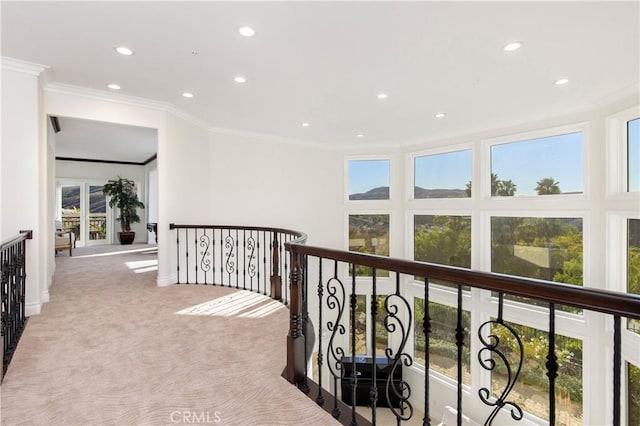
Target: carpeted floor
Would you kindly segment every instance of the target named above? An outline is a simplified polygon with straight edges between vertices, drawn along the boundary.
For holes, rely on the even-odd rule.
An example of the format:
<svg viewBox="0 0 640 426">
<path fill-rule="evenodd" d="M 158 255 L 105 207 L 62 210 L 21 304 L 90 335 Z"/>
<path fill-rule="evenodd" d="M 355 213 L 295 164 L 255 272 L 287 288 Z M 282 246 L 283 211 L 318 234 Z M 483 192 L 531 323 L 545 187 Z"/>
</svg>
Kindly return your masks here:
<svg viewBox="0 0 640 426">
<path fill-rule="evenodd" d="M 75 250 L 72 258 L 62 252 L 56 256 L 57 269 L 51 291 L 51 301 L 45 305 L 41 315 L 31 317 L 1 387 L 1 419 L 3 425 L 87 425 L 91 424 L 132 425 L 209 424 L 226 425 L 335 425 L 336 421 L 280 376 L 285 364 L 285 340 L 288 324 L 288 310 L 281 305 L 253 293 L 212 286 L 178 285 L 162 288 L 156 287 L 156 254 L 153 246 L 133 245 L 124 253 L 121 246 L 105 246 Z"/>
</svg>

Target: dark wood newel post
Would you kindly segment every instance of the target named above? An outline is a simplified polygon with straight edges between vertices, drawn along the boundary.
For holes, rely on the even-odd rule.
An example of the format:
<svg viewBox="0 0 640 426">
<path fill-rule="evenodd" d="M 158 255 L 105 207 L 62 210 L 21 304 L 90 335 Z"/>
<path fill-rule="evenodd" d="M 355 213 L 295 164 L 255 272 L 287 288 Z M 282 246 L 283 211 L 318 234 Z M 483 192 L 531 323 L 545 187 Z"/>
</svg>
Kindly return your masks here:
<svg viewBox="0 0 640 426">
<path fill-rule="evenodd" d="M 305 375 L 305 352 L 304 348 L 305 344 L 302 328 L 302 293 L 303 271 L 301 267 L 300 256 L 296 251 L 295 247 L 291 247 L 291 253 L 290 292 L 290 326 L 287 338 L 287 356 L 286 379 L 292 383 L 297 385 L 303 382 Z"/>
<path fill-rule="evenodd" d="M 279 301 L 282 301 L 282 289 L 280 272 L 280 264 L 278 234 L 275 230 L 273 233 L 272 254 L 272 274 L 270 278 L 271 286 L 271 297 Z"/>
</svg>

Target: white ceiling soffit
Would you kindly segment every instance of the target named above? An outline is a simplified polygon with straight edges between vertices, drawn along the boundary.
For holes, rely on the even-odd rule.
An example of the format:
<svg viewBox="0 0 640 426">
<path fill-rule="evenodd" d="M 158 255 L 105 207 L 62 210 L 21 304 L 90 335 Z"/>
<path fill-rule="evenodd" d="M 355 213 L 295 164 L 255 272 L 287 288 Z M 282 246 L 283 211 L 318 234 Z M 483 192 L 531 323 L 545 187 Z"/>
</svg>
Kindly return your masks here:
<svg viewBox="0 0 640 426">
<path fill-rule="evenodd" d="M 118 93 L 169 103 L 213 127 L 337 146 L 355 146 L 371 144 L 397 144 L 455 136 L 584 110 L 614 93 L 637 90 L 639 82 L 640 47 L 639 2 L 209 2 L 2 2 L 2 55 L 48 65 L 54 82 L 102 90 L 112 81 L 122 86 Z M 255 29 L 255 37 L 242 37 L 236 29 L 247 24 Z M 114 47 L 123 45 L 133 49 L 134 55 L 126 57 L 115 53 Z M 522 48 L 512 52 L 503 51 L 504 44 L 522 40 Z M 560 87 L 553 83 L 562 77 L 570 82 Z M 234 83 L 235 76 L 244 76 L 246 83 Z M 433 117 L 438 111 L 447 113 L 441 120 Z M 195 94 L 190 100 L 181 96 L 185 91 Z M 379 92 L 388 94 L 387 99 L 377 99 Z"/>
<path fill-rule="evenodd" d="M 153 157 L 157 151 L 157 133 L 156 129 L 117 124 L 88 120 L 63 117 L 58 117 L 60 131 L 55 134 L 56 152 L 56 157 L 122 162 L 143 163 Z"/>
</svg>

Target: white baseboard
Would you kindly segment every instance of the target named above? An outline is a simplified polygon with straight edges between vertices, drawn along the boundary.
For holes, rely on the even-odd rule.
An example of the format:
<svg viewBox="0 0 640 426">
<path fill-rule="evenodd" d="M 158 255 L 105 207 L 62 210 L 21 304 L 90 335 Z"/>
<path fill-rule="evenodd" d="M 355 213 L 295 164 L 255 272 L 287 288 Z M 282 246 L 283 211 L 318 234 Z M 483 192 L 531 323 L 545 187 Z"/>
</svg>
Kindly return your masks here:
<svg viewBox="0 0 640 426">
<path fill-rule="evenodd" d="M 50 300 L 50 294 L 48 290 L 48 289 L 46 290 L 41 292 L 40 301 L 41 299 L 41 304 L 46 303 L 48 303 Z"/>
<path fill-rule="evenodd" d="M 25 306 L 25 315 L 27 316 L 38 315 L 41 313 L 42 303 L 38 302 L 39 303 L 27 303 Z"/>
<path fill-rule="evenodd" d="M 164 287 L 172 285 L 177 283 L 177 279 L 176 275 L 170 275 L 162 277 L 158 276 L 157 281 L 158 288 L 159 287 Z"/>
</svg>

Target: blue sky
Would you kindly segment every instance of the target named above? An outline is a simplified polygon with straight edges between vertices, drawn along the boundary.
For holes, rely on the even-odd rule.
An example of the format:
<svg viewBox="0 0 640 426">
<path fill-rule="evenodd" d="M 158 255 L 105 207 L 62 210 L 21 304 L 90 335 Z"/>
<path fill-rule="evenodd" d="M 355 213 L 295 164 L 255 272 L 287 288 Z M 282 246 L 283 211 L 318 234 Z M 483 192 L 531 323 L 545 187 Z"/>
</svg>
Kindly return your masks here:
<svg viewBox="0 0 640 426">
<path fill-rule="evenodd" d="M 535 187 L 540 179 L 551 176 L 559 185 L 563 193 L 572 192 L 583 192 L 583 165 L 582 132 L 560 135 L 497 145 L 491 147 L 491 170 L 502 180 L 511 179 L 517 186 L 516 195 L 536 195 Z M 415 185 L 429 189 L 464 189 L 467 182 L 471 181 L 472 155 L 470 150 L 452 152 L 415 158 Z M 376 187 L 389 186 L 390 160 L 355 160 L 349 162 L 349 194 L 366 192 Z M 629 183 L 629 191 L 640 191 L 640 119 L 634 119 L 628 123 Z"/>
<path fill-rule="evenodd" d="M 348 193 L 351 194 L 363 193 L 375 188 L 380 187 L 389 186 L 390 164 L 390 160 L 354 160 L 349 162 Z"/>
<path fill-rule="evenodd" d="M 551 176 L 558 183 L 562 192 L 583 192 L 582 153 L 582 133 L 572 133 L 567 134 L 493 146 L 491 150 L 491 163 L 492 173 L 497 174 L 500 180 L 512 180 L 517 186 L 516 195 L 536 195 L 535 187 L 540 179 Z"/>
<path fill-rule="evenodd" d="M 466 150 L 428 156 L 416 157 L 415 162 L 415 185 L 427 189 L 465 189 L 467 182 L 471 181 L 472 173 L 472 155 L 471 150 Z"/>
</svg>

